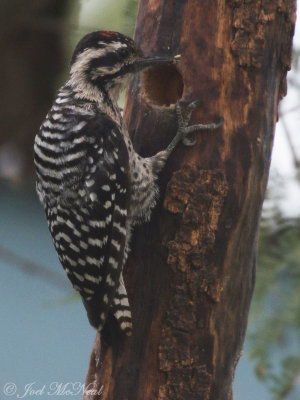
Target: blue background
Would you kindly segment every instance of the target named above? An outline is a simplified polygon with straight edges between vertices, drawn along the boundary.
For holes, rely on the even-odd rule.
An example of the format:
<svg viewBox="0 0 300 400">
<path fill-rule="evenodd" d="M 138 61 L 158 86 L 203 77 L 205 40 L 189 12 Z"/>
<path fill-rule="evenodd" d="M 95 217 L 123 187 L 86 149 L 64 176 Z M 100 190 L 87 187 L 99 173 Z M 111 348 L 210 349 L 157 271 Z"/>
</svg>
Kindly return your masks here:
<svg viewBox="0 0 300 400">
<path fill-rule="evenodd" d="M 82 394 L 77 383 L 84 384 L 91 350 L 95 336 L 95 332 L 88 323 L 85 311 L 79 299 L 74 297 L 73 291 L 58 261 L 47 226 L 43 210 L 36 197 L 34 187 L 16 187 L 2 185 L 0 195 L 0 268 L 1 272 L 0 291 L 1 295 L 0 308 L 1 330 L 0 391 L 3 392 L 6 382 L 13 382 L 17 387 L 17 395 L 3 397 L 13 399 L 22 398 L 26 390 L 26 385 L 33 383 L 32 390 L 41 390 L 42 394 L 32 392 L 23 398 L 49 399 L 47 392 L 53 393 L 55 382 L 73 390 L 72 399 L 80 399 Z M 236 400 L 271 399 L 270 395 L 265 387 L 255 378 L 252 365 L 245 355 L 238 364 L 234 387 Z M 17 264 L 3 260 L 1 253 L 2 248 L 11 250 L 16 254 L 47 268 L 57 275 L 58 284 L 54 284 L 34 274 L 24 273 Z M 59 397 L 70 398 L 65 393 Z M 77 386 L 72 387 L 76 382 Z"/>
</svg>

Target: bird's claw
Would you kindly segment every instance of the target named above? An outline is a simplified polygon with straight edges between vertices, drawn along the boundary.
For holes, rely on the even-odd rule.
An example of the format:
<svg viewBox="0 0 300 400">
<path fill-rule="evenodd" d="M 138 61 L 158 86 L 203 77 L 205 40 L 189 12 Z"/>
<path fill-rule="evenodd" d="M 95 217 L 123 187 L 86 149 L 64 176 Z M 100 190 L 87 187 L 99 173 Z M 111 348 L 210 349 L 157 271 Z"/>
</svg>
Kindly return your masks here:
<svg viewBox="0 0 300 400">
<path fill-rule="evenodd" d="M 219 123 L 204 124 L 200 124 L 188 125 L 190 121 L 191 115 L 194 109 L 199 105 L 199 101 L 195 100 L 187 105 L 182 107 L 179 101 L 176 102 L 175 107 L 177 118 L 178 123 L 178 127 L 177 134 L 169 145 L 166 149 L 166 157 L 168 157 L 173 150 L 180 141 L 186 146 L 194 146 L 197 141 L 188 137 L 190 134 L 199 130 L 212 130 L 216 129 L 222 125 L 224 121 L 222 117 Z"/>
<path fill-rule="evenodd" d="M 193 110 L 198 106 L 200 102 L 196 100 L 187 105 L 183 111 L 179 102 L 179 100 L 176 104 L 176 111 L 178 122 L 178 134 L 182 136 L 182 143 L 187 146 L 192 146 L 196 144 L 196 139 L 192 139 L 188 138 L 188 135 L 199 130 L 213 130 L 223 125 L 224 121 L 223 116 L 218 123 L 204 124 L 197 124 L 188 126 Z"/>
<path fill-rule="evenodd" d="M 182 107 L 179 101 L 177 101 L 175 106 L 179 128 L 183 127 L 187 127 L 191 117 L 191 115 L 194 109 L 198 106 L 200 102 L 198 100 L 194 100 L 194 101 L 185 106 Z"/>
<path fill-rule="evenodd" d="M 188 110 L 194 110 L 200 103 L 200 101 L 198 100 L 194 100 L 194 101 L 188 104 L 187 109 Z"/>
<path fill-rule="evenodd" d="M 195 139 L 192 140 L 191 138 L 187 137 L 185 137 L 182 141 L 182 143 L 186 146 L 190 147 L 194 146 L 197 142 L 197 140 Z"/>
<path fill-rule="evenodd" d="M 224 124 L 224 117 L 221 117 L 219 122 L 217 123 L 215 123 L 215 127 L 212 129 L 217 129 L 218 128 Z"/>
</svg>

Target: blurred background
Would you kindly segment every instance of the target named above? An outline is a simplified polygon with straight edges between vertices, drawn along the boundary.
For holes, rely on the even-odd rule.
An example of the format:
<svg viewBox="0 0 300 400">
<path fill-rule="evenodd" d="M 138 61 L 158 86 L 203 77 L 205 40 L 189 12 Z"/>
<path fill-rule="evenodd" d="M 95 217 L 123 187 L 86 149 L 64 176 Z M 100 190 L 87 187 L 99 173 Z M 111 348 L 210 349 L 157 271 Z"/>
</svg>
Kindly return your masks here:
<svg viewBox="0 0 300 400">
<path fill-rule="evenodd" d="M 2 278 L 0 282 L 1 355 L 0 366 L 0 398 L 36 396 L 45 400 L 50 394 L 67 395 L 66 390 L 72 390 L 72 398 L 80 400 L 95 332 L 88 324 L 83 307 L 73 291 L 59 263 L 51 241 L 43 211 L 35 193 L 33 167 L 33 139 L 43 118 L 53 101 L 56 91 L 67 77 L 70 56 L 76 43 L 85 33 L 100 29 L 116 30 L 132 36 L 137 8 L 137 0 L 5 0 L 0 0 L 0 46 L 1 50 L 0 79 L 1 94 L 0 101 L 0 266 Z M 238 365 L 235 380 L 235 400 L 300 400 L 300 157 L 300 57 L 300 28 L 295 30 L 293 68 L 288 77 L 288 95 L 280 105 L 280 117 L 277 127 L 268 191 L 261 224 L 256 288 L 252 304 L 244 353 Z"/>
</svg>

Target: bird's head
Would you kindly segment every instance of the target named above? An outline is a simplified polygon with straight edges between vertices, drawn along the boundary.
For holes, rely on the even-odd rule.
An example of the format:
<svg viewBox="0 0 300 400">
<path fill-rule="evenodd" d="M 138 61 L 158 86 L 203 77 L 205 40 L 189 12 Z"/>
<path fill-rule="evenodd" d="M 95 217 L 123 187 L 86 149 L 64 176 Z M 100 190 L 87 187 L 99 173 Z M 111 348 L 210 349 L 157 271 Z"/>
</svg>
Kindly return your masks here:
<svg viewBox="0 0 300 400">
<path fill-rule="evenodd" d="M 127 84 L 129 78 L 134 74 L 146 68 L 157 65 L 167 64 L 171 64 L 177 61 L 179 56 L 172 57 L 166 56 L 144 56 L 132 39 L 118 32 L 106 31 L 96 31 L 88 34 L 81 39 L 75 49 L 71 61 L 71 80 L 85 82 L 99 88 L 105 88 L 110 90 L 118 88 L 118 90 Z"/>
</svg>

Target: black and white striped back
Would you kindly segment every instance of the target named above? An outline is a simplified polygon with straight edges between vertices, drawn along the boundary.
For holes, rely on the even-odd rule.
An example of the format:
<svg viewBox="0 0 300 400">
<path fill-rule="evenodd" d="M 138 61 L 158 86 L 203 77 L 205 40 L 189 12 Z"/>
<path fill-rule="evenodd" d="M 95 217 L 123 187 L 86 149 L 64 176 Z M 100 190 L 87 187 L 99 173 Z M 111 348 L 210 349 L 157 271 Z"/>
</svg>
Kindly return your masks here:
<svg viewBox="0 0 300 400">
<path fill-rule="evenodd" d="M 121 274 L 125 260 L 126 230 L 130 196 L 129 182 L 128 151 L 119 127 L 106 112 L 101 111 L 95 102 L 80 98 L 70 87 L 66 86 L 61 89 L 36 138 L 34 148 L 37 177 L 37 192 L 46 212 L 49 228 L 60 260 L 75 289 L 81 294 L 90 322 L 100 332 L 111 309 L 120 323 L 121 329 L 130 334 L 131 316 L 126 292 Z"/>
</svg>

